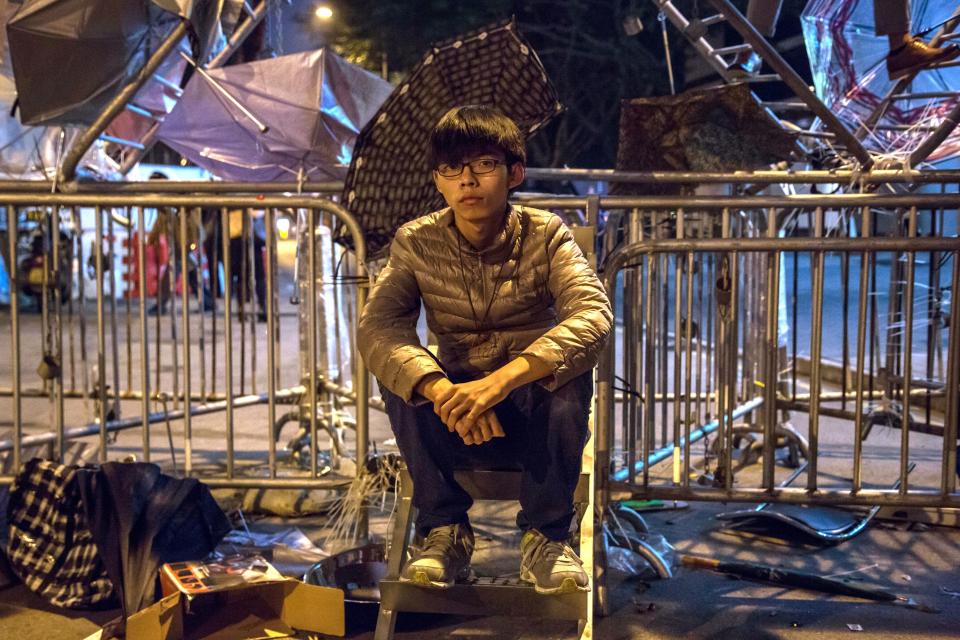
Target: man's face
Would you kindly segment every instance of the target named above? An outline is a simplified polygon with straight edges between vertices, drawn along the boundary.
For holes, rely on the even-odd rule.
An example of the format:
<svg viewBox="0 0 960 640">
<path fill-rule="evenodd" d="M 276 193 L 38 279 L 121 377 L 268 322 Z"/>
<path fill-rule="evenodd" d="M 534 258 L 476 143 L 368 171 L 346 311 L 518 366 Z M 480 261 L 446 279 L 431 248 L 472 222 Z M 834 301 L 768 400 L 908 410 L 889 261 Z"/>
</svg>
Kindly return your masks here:
<svg viewBox="0 0 960 640">
<path fill-rule="evenodd" d="M 486 152 L 466 157 L 459 175 L 451 176 L 461 169 L 460 165 L 449 166 L 441 164 L 433 173 L 436 186 L 458 218 L 476 224 L 482 224 L 486 222 L 499 222 L 505 209 L 509 190 L 521 184 L 524 179 L 524 167 L 520 162 L 508 167 L 505 163 L 505 158 L 501 152 Z"/>
</svg>

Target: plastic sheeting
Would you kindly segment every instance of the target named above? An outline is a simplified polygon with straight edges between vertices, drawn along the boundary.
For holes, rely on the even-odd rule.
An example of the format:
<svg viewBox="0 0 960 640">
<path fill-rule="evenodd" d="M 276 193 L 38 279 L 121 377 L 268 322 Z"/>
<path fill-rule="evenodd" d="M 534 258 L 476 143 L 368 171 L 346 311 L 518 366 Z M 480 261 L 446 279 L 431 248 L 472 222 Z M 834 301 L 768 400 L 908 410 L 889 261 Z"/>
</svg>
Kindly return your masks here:
<svg viewBox="0 0 960 640">
<path fill-rule="evenodd" d="M 810 0 L 801 16 L 804 37 L 817 96 L 855 131 L 888 94 L 894 83 L 888 77 L 885 64 L 888 47 L 887 37 L 874 35 L 873 0 Z M 896 100 L 872 129 L 863 142 L 872 152 L 896 156 L 909 154 L 956 104 L 957 97 L 941 99 Z M 921 32 L 946 20 L 956 10 L 956 3 L 937 0 L 914 0 L 911 4 L 912 32 Z M 960 67 L 947 67 L 918 73 L 907 90 L 913 93 L 955 91 L 960 84 Z M 960 150 L 960 130 L 956 130 L 927 160 L 934 162 L 956 156 Z"/>
</svg>

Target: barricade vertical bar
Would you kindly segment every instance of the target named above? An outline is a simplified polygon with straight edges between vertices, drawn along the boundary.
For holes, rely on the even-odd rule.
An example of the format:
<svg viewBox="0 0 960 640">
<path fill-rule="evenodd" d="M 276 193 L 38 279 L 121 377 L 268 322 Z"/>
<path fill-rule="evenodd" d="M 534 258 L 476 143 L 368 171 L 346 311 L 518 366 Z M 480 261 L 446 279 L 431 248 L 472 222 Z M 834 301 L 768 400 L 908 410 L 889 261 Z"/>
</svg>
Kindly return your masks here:
<svg viewBox="0 0 960 640">
<path fill-rule="evenodd" d="M 791 320 L 791 399 L 795 403 L 797 399 L 798 339 L 799 331 L 797 331 L 799 315 L 799 252 L 795 250 L 792 254 L 792 264 L 793 268 L 792 279 Z"/>
<path fill-rule="evenodd" d="M 269 307 L 266 301 L 261 301 L 257 293 L 259 289 L 256 276 L 258 267 L 263 268 L 263 256 L 258 254 L 256 247 L 256 226 L 252 216 L 249 220 L 249 235 L 250 269 L 248 279 L 249 294 L 253 311 L 249 319 L 250 324 L 251 346 L 250 368 L 251 394 L 257 394 L 257 358 L 258 346 L 256 325 L 260 311 L 260 306 L 262 303 L 266 314 Z"/>
<path fill-rule="evenodd" d="M 192 415 L 191 411 L 192 399 L 191 333 L 189 318 L 189 308 L 190 296 L 189 291 L 188 244 L 188 211 L 187 207 L 181 207 L 179 213 L 180 234 L 181 294 L 181 320 L 183 341 L 182 348 L 184 405 L 183 409 L 184 421 L 184 473 L 187 478 L 192 474 Z M 200 266 L 198 265 L 196 281 L 198 288 L 202 288 L 202 275 Z M 176 369 L 173 377 L 176 378 Z"/>
<path fill-rule="evenodd" d="M 54 328 L 53 342 L 57 360 L 60 366 L 60 371 L 56 376 L 53 383 L 55 422 L 57 435 L 56 443 L 56 455 L 59 462 L 64 462 L 65 441 L 64 434 L 64 372 L 66 368 L 63 351 L 63 338 L 61 284 L 62 278 L 60 259 L 60 209 L 58 205 L 54 205 L 51 209 L 50 223 L 50 234 L 52 241 L 52 256 L 53 268 L 46 271 L 53 274 L 54 279 L 50 288 L 53 292 L 52 299 L 51 311 Z"/>
<path fill-rule="evenodd" d="M 927 284 L 928 290 L 926 310 L 928 320 L 926 334 L 926 365 L 925 372 L 928 380 L 932 380 L 934 376 L 934 354 L 939 351 L 936 347 L 939 343 L 939 323 L 935 320 L 939 319 L 940 313 L 939 293 L 941 289 L 939 274 L 939 254 L 932 250 L 928 255 L 928 279 Z M 943 216 L 944 208 L 938 208 L 930 211 L 930 237 L 937 237 L 937 230 L 938 214 Z M 926 389 L 924 398 L 925 412 L 925 422 L 930 424 L 932 408 L 931 403 L 932 397 L 930 389 Z M 944 193 L 945 185 L 941 185 L 941 194 Z"/>
<path fill-rule="evenodd" d="M 229 229 L 229 210 L 225 207 L 221 207 L 220 214 L 220 244 L 222 253 L 224 274 L 223 283 L 224 315 L 224 352 L 226 363 L 224 377 L 225 384 L 226 414 L 227 477 L 232 479 L 234 475 L 234 411 L 233 388 L 232 299 L 232 270 L 231 257 L 229 249 L 230 236 Z"/>
<path fill-rule="evenodd" d="M 696 283 L 697 297 L 697 341 L 696 374 L 696 398 L 694 420 L 695 424 L 700 425 L 702 415 L 706 416 L 706 411 L 701 415 L 701 406 L 708 401 L 701 397 L 703 377 L 703 345 L 709 338 L 709 331 L 705 332 L 704 328 L 707 323 L 704 322 L 704 315 L 709 316 L 709 311 L 705 311 L 703 300 L 704 282 L 706 267 L 706 261 L 709 257 L 704 258 L 702 254 L 695 257 L 698 266 Z M 699 230 L 701 239 L 705 236 L 706 216 L 702 216 L 700 221 Z"/>
<path fill-rule="evenodd" d="M 124 292 L 125 306 L 125 327 L 126 331 L 125 340 L 127 363 L 126 369 L 127 377 L 126 383 L 128 391 L 133 389 L 133 372 L 132 333 L 133 329 L 131 317 L 132 313 L 132 280 L 128 270 L 127 277 L 127 285 Z M 131 217 L 128 216 L 129 225 L 127 229 L 127 259 L 126 263 L 128 269 L 134 268 L 134 248 L 135 242 L 134 233 L 138 236 L 143 233 L 142 227 L 134 231 L 135 226 Z M 139 262 L 137 262 L 137 274 L 143 273 L 143 269 L 139 267 Z M 139 274 L 137 280 L 137 286 L 140 287 Z M 114 393 L 120 394 L 119 386 Z"/>
<path fill-rule="evenodd" d="M 211 263 L 212 256 L 206 255 L 206 231 L 204 221 L 204 211 L 201 207 L 198 212 L 199 216 L 198 225 L 197 243 L 198 287 L 197 298 L 200 317 L 198 343 L 198 358 L 200 366 L 200 396 L 203 402 L 207 402 L 206 375 L 206 316 L 207 304 L 205 299 L 204 268 L 209 282 L 209 291 L 211 298 L 209 305 L 212 311 L 211 316 L 215 317 L 216 292 L 218 288 L 215 263 Z"/>
<path fill-rule="evenodd" d="M 705 399 L 706 405 L 706 411 L 703 421 L 705 422 L 714 417 L 719 415 L 718 409 L 719 395 L 714 389 L 716 374 L 715 367 L 716 351 L 719 347 L 719 338 L 715 320 L 715 296 L 716 282 L 714 253 L 706 256 L 708 271 L 706 280 L 707 296 L 707 304 L 705 310 L 707 329 L 707 348 L 705 372 L 706 379 L 705 386 L 707 395 Z"/>
<path fill-rule="evenodd" d="M 780 252 L 772 251 L 767 254 L 766 284 L 765 343 L 762 371 L 764 403 L 763 412 L 763 450 L 762 485 L 764 489 L 771 491 L 774 487 L 775 455 L 777 412 L 777 387 L 779 368 L 778 358 L 779 348 L 779 286 Z M 774 240 L 778 235 L 777 221 L 777 210 L 771 207 L 767 212 L 767 237 Z"/>
<path fill-rule="evenodd" d="M 82 272 L 78 270 L 77 275 L 79 314 L 75 314 L 74 301 L 72 293 L 72 285 L 75 276 L 73 272 L 74 260 L 71 260 L 69 267 L 71 290 L 67 300 L 69 321 L 68 330 L 70 361 L 70 390 L 73 394 L 77 391 L 76 382 L 76 365 L 74 335 L 74 315 L 79 315 L 78 321 L 81 325 L 80 329 L 82 334 L 84 329 L 82 325 L 83 311 L 83 288 L 84 278 L 80 277 Z M 82 230 L 80 226 L 77 207 L 70 207 L 70 219 L 74 229 L 74 233 L 71 238 L 76 264 L 83 265 L 82 254 Z M 89 387 L 85 384 L 83 388 L 85 394 Z M 86 371 L 85 365 L 82 370 Z"/>
<path fill-rule="evenodd" d="M 248 259 L 248 240 L 252 211 L 245 207 L 240 209 L 241 223 L 240 237 L 236 239 L 240 249 L 239 254 L 240 259 L 238 285 L 238 312 L 240 336 L 239 392 L 241 396 L 246 394 L 245 384 L 246 380 L 246 333 L 247 327 L 246 322 L 250 309 L 249 299 L 251 295 L 248 270 L 251 265 Z M 230 242 L 232 251 L 235 238 L 231 238 Z"/>
<path fill-rule="evenodd" d="M 943 494 L 951 494 L 956 491 L 957 473 L 957 455 L 958 421 L 960 421 L 960 364 L 960 252 L 955 251 L 952 255 L 953 262 L 951 292 L 950 326 L 947 358 L 948 368 L 946 386 L 946 405 L 943 445 L 944 446 L 941 485 Z M 960 218 L 956 221 L 960 225 Z"/>
<path fill-rule="evenodd" d="M 119 344 L 116 297 L 117 297 L 115 272 L 118 268 L 116 263 L 115 246 L 115 228 L 112 210 L 108 215 L 107 225 L 108 235 L 108 263 L 111 268 L 109 281 L 111 344 L 112 362 L 113 396 L 111 403 L 111 412 L 116 419 L 120 418 L 119 392 L 120 386 Z M 98 252 L 103 250 L 98 245 Z M 108 399 L 104 395 L 104 402 Z"/>
<path fill-rule="evenodd" d="M 180 409 L 180 378 L 177 374 L 180 370 L 177 346 L 178 341 L 176 311 L 176 263 L 180 261 L 182 273 L 186 271 L 187 267 L 186 263 L 181 260 L 182 256 L 177 254 L 178 248 L 176 240 L 177 234 L 174 225 L 178 223 L 180 218 L 184 217 L 185 211 L 181 208 L 178 215 L 173 215 L 173 211 L 167 210 L 168 215 L 173 216 L 168 227 L 168 237 L 171 249 L 168 253 L 168 275 L 163 279 L 168 285 L 168 294 L 166 300 L 169 305 L 170 334 L 171 338 L 171 359 L 174 374 L 172 378 L 173 392 L 173 403 L 174 409 Z M 184 285 L 182 291 L 184 304 L 186 304 L 188 288 Z M 186 244 L 186 236 L 181 234 L 181 246 Z M 158 316 L 160 311 L 158 301 Z M 163 388 L 158 385 L 158 391 Z M 168 423 L 168 437 L 170 435 Z M 158 370 L 161 368 L 158 361 Z"/>
<path fill-rule="evenodd" d="M 685 371 L 685 380 L 684 395 L 685 399 L 684 422 L 684 433 L 683 468 L 682 487 L 688 488 L 691 468 L 690 457 L 691 418 L 692 360 L 693 345 L 692 340 L 693 308 L 693 280 L 694 256 L 693 252 L 686 252 L 686 319 L 684 331 L 684 342 L 686 346 L 684 367 Z"/>
<path fill-rule="evenodd" d="M 808 435 L 810 455 L 808 459 L 807 478 L 807 489 L 815 492 L 818 482 L 819 422 L 820 412 L 821 370 L 823 306 L 824 252 L 816 249 L 811 256 L 812 268 L 811 343 L 809 431 Z M 823 208 L 818 206 L 815 210 L 814 225 L 814 238 L 819 239 L 823 236 L 824 216 Z"/>
<path fill-rule="evenodd" d="M 856 359 L 856 385 L 855 394 L 852 491 L 855 495 L 862 489 L 862 427 L 863 417 L 865 349 L 867 320 L 870 265 L 872 261 L 872 253 L 865 251 L 860 254 L 860 270 L 858 296 L 858 313 Z M 865 242 L 870 237 L 871 225 L 871 211 L 869 206 L 864 206 L 861 211 L 861 234 Z"/>
<path fill-rule="evenodd" d="M 681 296 L 682 284 L 681 267 L 682 263 L 681 257 L 678 253 L 674 258 L 674 357 L 673 398 L 673 480 L 674 486 L 680 484 L 681 476 L 681 437 L 680 433 L 681 413 L 681 346 L 682 342 L 681 315 Z M 676 239 L 682 239 L 684 235 L 684 211 L 681 207 L 677 212 Z"/>
<path fill-rule="evenodd" d="M 739 267 L 740 256 L 738 252 L 734 251 L 730 255 L 730 302 L 728 335 L 726 347 L 727 386 L 726 395 L 727 452 L 725 457 L 726 467 L 724 478 L 724 485 L 727 490 L 732 489 L 733 481 L 733 462 L 732 458 L 735 412 L 737 404 L 737 394 L 739 347 L 738 339 L 739 329 L 739 294 L 740 288 L 739 277 L 740 265 Z"/>
<path fill-rule="evenodd" d="M 98 459 L 102 463 L 107 461 L 107 437 L 106 420 L 107 410 L 105 358 L 106 348 L 104 313 L 103 260 L 103 212 L 100 206 L 95 206 L 95 251 L 96 299 L 98 348 L 97 359 L 97 389 L 99 433 L 99 443 L 100 449 Z"/>
<path fill-rule="evenodd" d="M 653 305 L 654 269 L 655 255 L 649 251 L 646 256 L 647 268 L 645 292 L 645 326 L 643 338 L 644 342 L 644 370 L 645 390 L 643 406 L 645 416 L 642 428 L 642 460 L 648 460 L 650 453 L 655 419 L 654 346 L 655 338 L 653 328 L 655 314 Z M 643 486 L 649 486 L 649 465 L 643 464 Z"/>
<path fill-rule="evenodd" d="M 138 262 L 139 308 L 140 350 L 140 374 L 143 394 L 141 400 L 142 440 L 142 453 L 144 462 L 150 462 L 150 425 L 148 418 L 150 411 L 150 396 L 148 335 L 146 308 L 147 282 L 146 278 L 145 243 L 145 220 L 144 207 L 139 205 L 138 210 L 137 237 Z M 128 333 L 128 342 L 130 337 Z"/>
<path fill-rule="evenodd" d="M 624 388 L 636 392 L 641 385 L 642 368 L 639 361 L 645 343 L 641 342 L 643 337 L 642 320 L 639 310 L 626 300 L 640 300 L 642 306 L 645 301 L 640 294 L 643 272 L 642 268 L 629 268 L 623 272 L 624 290 L 621 306 L 623 310 L 623 346 L 624 366 L 623 373 L 626 383 Z M 640 409 L 637 395 L 624 392 L 623 414 L 624 446 L 627 453 L 627 465 L 630 482 L 635 481 L 636 473 L 637 425 L 641 422 Z M 639 210 L 633 210 L 627 220 L 627 237 L 629 242 L 640 242 L 643 236 L 643 228 Z"/>
<path fill-rule="evenodd" d="M 846 410 L 847 404 L 849 360 L 849 329 L 848 325 L 849 307 L 849 272 L 850 254 L 847 252 L 842 252 L 840 256 L 841 260 L 841 268 L 840 273 L 842 297 L 842 351 L 841 364 L 842 368 L 841 379 L 841 410 Z"/>
<path fill-rule="evenodd" d="M 163 284 L 164 280 L 160 278 L 161 268 L 160 233 L 162 209 L 157 206 L 154 227 L 158 232 L 155 239 L 150 242 L 155 247 L 154 258 L 156 285 L 156 291 L 154 308 L 155 354 L 155 365 L 156 369 L 155 386 L 158 397 L 161 392 L 161 371 L 162 367 L 161 350 L 162 343 L 161 336 L 161 323 L 163 315 L 160 310 Z M 146 227 L 141 232 L 146 242 L 149 236 Z M 144 289 L 141 294 L 145 299 L 148 289 Z"/>
<path fill-rule="evenodd" d="M 736 350 L 736 344 L 730 345 L 732 336 L 735 342 L 736 330 L 732 325 L 735 317 L 734 304 L 736 293 L 734 286 L 736 275 L 733 268 L 736 260 L 736 254 L 731 252 L 721 258 L 720 277 L 725 278 L 728 298 L 725 311 L 718 295 L 718 305 L 723 323 L 718 318 L 717 331 L 719 340 L 717 362 L 717 388 L 719 397 L 718 416 L 721 426 L 723 477 L 724 487 L 728 489 L 732 486 L 732 435 L 733 425 L 732 410 L 734 402 L 730 395 L 735 386 L 735 375 L 731 376 L 730 362 L 736 358 L 729 353 Z M 723 208 L 721 216 L 721 232 L 724 239 L 731 237 L 729 208 Z"/>
<path fill-rule="evenodd" d="M 903 317 L 904 322 L 903 355 L 903 419 L 901 428 L 900 475 L 900 484 L 899 489 L 900 495 L 906 495 L 908 491 L 909 439 L 910 432 L 912 356 L 913 336 L 915 252 L 911 251 L 907 253 L 906 278 L 906 290 L 904 298 Z M 910 207 L 908 215 L 908 238 L 915 238 L 917 231 L 917 207 Z"/>
<path fill-rule="evenodd" d="M 277 382 L 275 373 L 276 367 L 276 343 L 274 339 L 276 323 L 277 306 L 275 302 L 275 279 L 274 264 L 276 249 L 274 216 L 275 210 L 271 207 L 267 207 L 265 211 L 266 249 L 267 255 L 266 274 L 267 336 L 267 366 L 268 370 L 267 381 L 268 407 L 268 462 L 270 478 L 276 478 L 276 439 L 273 432 L 276 421 L 276 392 Z"/>
<path fill-rule="evenodd" d="M 221 291 L 220 276 L 220 268 L 222 263 L 224 283 L 221 296 L 226 303 L 226 282 L 229 278 L 229 273 L 226 268 L 227 262 L 224 256 L 223 219 L 226 215 L 226 209 L 221 207 L 219 213 L 219 219 L 215 218 L 212 225 L 213 237 L 211 246 L 213 250 L 213 260 L 211 264 L 211 269 L 213 276 L 211 285 L 214 302 L 214 310 L 211 314 L 211 330 L 210 391 L 211 395 L 215 395 L 217 386 L 217 346 L 218 342 L 217 335 L 217 314 L 215 308 L 217 294 Z M 229 312 L 226 317 L 229 319 Z"/>
<path fill-rule="evenodd" d="M 18 222 L 18 213 L 15 205 L 9 203 L 6 210 L 7 224 L 9 265 L 8 266 L 8 289 L 10 293 L 11 335 L 11 350 L 13 385 L 12 383 L 13 400 L 12 415 L 14 434 L 13 467 L 18 473 L 21 466 L 22 417 L 21 412 L 22 407 L 21 396 L 21 375 L 19 305 L 18 295 L 19 287 L 19 273 L 17 256 Z"/>
<path fill-rule="evenodd" d="M 317 462 L 317 407 L 318 403 L 317 354 L 317 327 L 316 246 L 316 208 L 310 207 L 308 215 L 308 256 L 309 284 L 308 289 L 310 298 L 308 309 L 309 338 L 308 342 L 309 356 L 309 363 L 310 433 L 311 477 L 316 478 L 318 473 Z M 363 461 L 358 458 L 357 463 L 358 474 Z"/>
<path fill-rule="evenodd" d="M 330 247 L 330 271 L 333 276 L 333 284 L 332 288 L 333 306 L 335 313 L 333 314 L 334 324 L 334 335 L 337 336 L 335 346 L 336 361 L 337 365 L 336 369 L 339 373 L 343 371 L 343 362 L 344 358 L 341 346 L 341 337 L 343 328 L 340 325 L 341 293 L 342 281 L 337 278 L 338 273 L 337 268 L 337 243 L 331 238 L 329 243 Z M 334 218 L 331 213 L 331 229 L 335 228 Z M 342 384 L 342 380 L 337 379 L 337 382 Z"/>
<path fill-rule="evenodd" d="M 659 252 L 656 256 L 657 262 L 657 273 L 658 283 L 661 283 L 661 295 L 657 299 L 657 311 L 660 312 L 657 321 L 657 326 L 659 338 L 658 385 L 659 392 L 664 399 L 660 404 L 660 437 L 659 446 L 665 446 L 668 442 L 668 408 L 669 404 L 667 400 L 668 386 L 669 296 L 670 283 L 669 274 L 669 255 Z M 658 237 L 664 237 L 666 233 L 657 233 Z M 663 217 L 667 218 L 667 211 Z"/>
<path fill-rule="evenodd" d="M 86 295 L 85 282 L 86 278 L 82 277 L 86 266 L 83 249 L 83 234 L 82 221 L 79 209 L 75 206 L 72 210 L 76 232 L 77 248 L 79 315 L 80 349 L 80 358 L 82 373 L 82 391 L 85 395 L 89 393 L 90 389 L 89 371 L 86 365 L 88 358 L 87 350 Z"/>
</svg>

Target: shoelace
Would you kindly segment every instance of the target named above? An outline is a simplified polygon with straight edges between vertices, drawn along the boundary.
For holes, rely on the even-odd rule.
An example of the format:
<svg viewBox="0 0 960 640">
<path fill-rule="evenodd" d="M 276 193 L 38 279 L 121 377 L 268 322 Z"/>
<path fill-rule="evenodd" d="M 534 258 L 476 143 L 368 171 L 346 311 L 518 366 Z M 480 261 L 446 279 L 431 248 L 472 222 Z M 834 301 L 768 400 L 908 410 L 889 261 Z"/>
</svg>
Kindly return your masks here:
<svg viewBox="0 0 960 640">
<path fill-rule="evenodd" d="M 531 565 L 535 564 L 544 559 L 552 565 L 559 560 L 582 566 L 583 562 L 573 551 L 570 546 L 562 542 L 545 539 L 532 550 L 531 557 Z"/>
<path fill-rule="evenodd" d="M 458 531 L 456 525 L 441 527 L 436 527 L 430 531 L 423 545 L 423 552 L 433 551 L 437 551 L 445 555 L 448 550 L 453 547 L 457 539 Z"/>
</svg>

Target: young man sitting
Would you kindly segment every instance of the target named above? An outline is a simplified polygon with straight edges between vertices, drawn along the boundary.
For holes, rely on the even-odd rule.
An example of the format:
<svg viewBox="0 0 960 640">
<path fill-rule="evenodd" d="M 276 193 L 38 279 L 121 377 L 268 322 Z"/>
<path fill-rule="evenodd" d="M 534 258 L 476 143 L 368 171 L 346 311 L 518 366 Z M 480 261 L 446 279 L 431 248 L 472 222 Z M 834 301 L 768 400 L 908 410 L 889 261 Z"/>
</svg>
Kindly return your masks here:
<svg viewBox="0 0 960 640">
<path fill-rule="evenodd" d="M 411 221 L 399 229 L 391 246 L 389 261 L 377 279 L 359 322 L 358 345 L 365 363 L 378 380 L 393 431 L 413 480 L 418 533 L 425 538 L 420 554 L 406 565 L 400 579 L 424 586 L 444 587 L 467 575 L 475 539 L 466 514 L 473 501 L 453 478 L 456 467 L 519 465 L 522 472 L 518 525 L 524 532 L 521 543 L 521 577 L 542 593 L 563 593 L 590 588 L 578 557 L 566 542 L 575 527 L 573 496 L 579 477 L 593 389 L 592 371 L 611 326 L 612 314 L 606 294 L 566 225 L 553 213 L 509 204 L 507 195 L 524 181 L 525 145 L 517 125 L 497 109 L 467 105 L 450 110 L 435 127 L 431 137 L 433 178 L 449 207 Z M 437 358 L 421 345 L 415 330 L 422 302 L 439 347 Z"/>
</svg>

